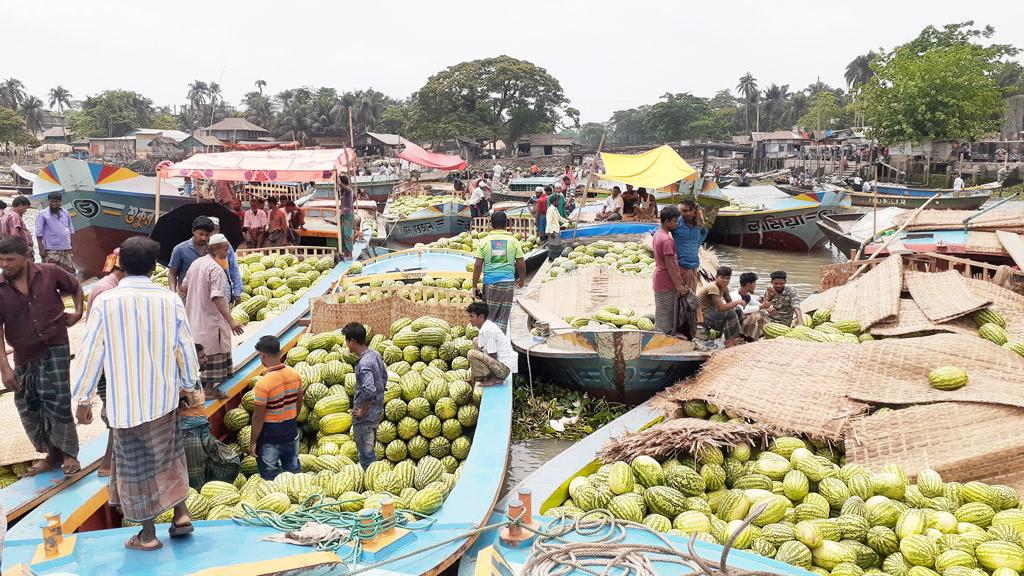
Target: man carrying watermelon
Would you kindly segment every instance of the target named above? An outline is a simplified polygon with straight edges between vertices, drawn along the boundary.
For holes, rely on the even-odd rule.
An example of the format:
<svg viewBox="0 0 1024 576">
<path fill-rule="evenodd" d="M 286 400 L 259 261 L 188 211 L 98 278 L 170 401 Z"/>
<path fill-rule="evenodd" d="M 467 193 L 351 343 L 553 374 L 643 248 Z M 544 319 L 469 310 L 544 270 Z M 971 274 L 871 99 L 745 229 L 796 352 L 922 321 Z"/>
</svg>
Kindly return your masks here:
<svg viewBox="0 0 1024 576">
<path fill-rule="evenodd" d="M 382 417 L 384 392 L 387 381 L 387 372 L 381 355 L 366 345 L 366 330 L 363 324 L 353 322 L 346 325 L 342 330 L 348 350 L 359 357 L 355 367 L 356 389 L 352 403 L 353 409 L 352 437 L 357 446 L 361 466 L 365 469 L 376 460 L 374 448 L 376 441 L 376 429 Z"/>
<path fill-rule="evenodd" d="M 254 388 L 254 407 L 251 422 L 251 436 L 249 452 L 255 456 L 259 474 L 265 480 L 272 480 L 284 471 L 300 473 L 298 430 L 296 420 L 303 401 L 303 389 L 300 376 L 297 371 L 282 362 L 279 338 L 267 335 L 260 338 L 255 348 L 266 371 Z"/>
</svg>

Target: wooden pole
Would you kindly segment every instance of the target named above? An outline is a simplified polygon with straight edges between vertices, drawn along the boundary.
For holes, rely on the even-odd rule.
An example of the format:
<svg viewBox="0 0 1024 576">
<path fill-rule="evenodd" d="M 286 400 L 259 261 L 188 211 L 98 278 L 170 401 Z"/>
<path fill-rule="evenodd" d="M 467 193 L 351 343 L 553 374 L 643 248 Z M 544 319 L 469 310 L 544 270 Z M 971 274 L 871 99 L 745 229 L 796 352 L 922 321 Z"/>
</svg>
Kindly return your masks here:
<svg viewBox="0 0 1024 576">
<path fill-rule="evenodd" d="M 573 242 L 575 242 L 580 218 L 587 203 L 588 192 L 594 182 L 596 175 L 596 171 L 597 159 L 601 152 L 605 138 L 605 134 L 603 133 L 594 156 L 585 186 L 583 199 L 581 205 L 577 207 L 577 211 L 573 231 Z"/>
<path fill-rule="evenodd" d="M 337 240 L 338 244 L 337 248 L 339 252 L 343 251 L 343 229 L 338 182 L 339 174 L 335 171 L 333 184 L 336 213 L 335 211 L 337 226 Z"/>
<path fill-rule="evenodd" d="M 161 193 L 162 183 L 162 177 L 158 171 L 156 182 L 157 182 L 155 196 L 154 213 L 154 217 L 153 221 L 155 225 L 158 220 L 160 216 Z"/>
<path fill-rule="evenodd" d="M 934 200 L 940 196 L 940 194 L 936 194 L 932 196 L 911 214 L 907 221 L 888 238 L 883 245 L 866 260 L 871 261 L 882 252 L 886 250 L 889 245 L 894 242 L 907 227 L 914 222 L 921 212 Z M 869 266 L 866 262 L 851 275 L 848 282 L 856 277 Z"/>
</svg>

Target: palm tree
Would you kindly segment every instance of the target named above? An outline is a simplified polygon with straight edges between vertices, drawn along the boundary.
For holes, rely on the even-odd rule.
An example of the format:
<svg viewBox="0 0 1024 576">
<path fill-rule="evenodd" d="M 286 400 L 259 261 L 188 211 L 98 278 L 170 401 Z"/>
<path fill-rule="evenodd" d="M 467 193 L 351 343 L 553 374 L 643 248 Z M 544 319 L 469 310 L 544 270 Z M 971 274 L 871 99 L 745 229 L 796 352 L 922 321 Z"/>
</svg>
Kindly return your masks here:
<svg viewBox="0 0 1024 576">
<path fill-rule="evenodd" d="M 190 115 L 191 119 L 190 123 L 192 127 L 197 126 L 196 115 L 196 111 L 205 103 L 208 90 L 208 85 L 203 81 L 197 79 L 188 85 L 187 97 L 190 103 Z"/>
<path fill-rule="evenodd" d="M 257 79 L 254 83 L 258 90 L 260 95 L 264 94 L 263 93 L 263 88 L 267 85 L 266 81 L 261 79 Z"/>
<path fill-rule="evenodd" d="M 777 129 L 776 120 L 781 119 L 781 114 L 776 114 L 782 111 L 785 104 L 791 96 L 791 94 L 788 89 L 790 85 L 779 85 L 772 83 L 764 92 L 764 98 L 766 102 L 767 126 L 769 130 Z"/>
<path fill-rule="evenodd" d="M 874 76 L 874 72 L 871 68 L 870 64 L 878 55 L 873 51 L 869 51 L 867 54 L 859 55 L 846 66 L 844 77 L 849 88 L 853 88 L 868 81 Z"/>
<path fill-rule="evenodd" d="M 40 99 L 35 96 L 29 96 L 21 103 L 20 112 L 26 123 L 29 130 L 34 133 L 42 133 L 42 123 L 44 119 L 44 104 Z"/>
<path fill-rule="evenodd" d="M 26 97 L 25 87 L 22 81 L 12 77 L 0 84 L 0 105 L 5 106 L 13 110 L 17 110 L 22 102 Z"/>
<path fill-rule="evenodd" d="M 61 116 L 62 126 L 62 134 L 67 140 L 66 127 L 66 119 L 64 116 L 65 109 L 71 107 L 71 101 L 72 95 L 69 90 L 59 85 L 48 92 L 49 99 L 49 104 L 51 109 L 56 106 Z"/>
<path fill-rule="evenodd" d="M 744 118 L 745 128 L 749 130 L 749 119 L 748 114 L 750 101 L 759 94 L 756 77 L 755 79 L 749 71 L 745 75 L 740 78 L 737 87 L 737 91 L 744 99 Z"/>
<path fill-rule="evenodd" d="M 210 97 L 210 125 L 214 124 L 214 113 L 216 109 L 216 104 L 217 100 L 221 95 L 221 88 L 217 82 L 210 82 L 207 87 L 207 93 Z"/>
</svg>

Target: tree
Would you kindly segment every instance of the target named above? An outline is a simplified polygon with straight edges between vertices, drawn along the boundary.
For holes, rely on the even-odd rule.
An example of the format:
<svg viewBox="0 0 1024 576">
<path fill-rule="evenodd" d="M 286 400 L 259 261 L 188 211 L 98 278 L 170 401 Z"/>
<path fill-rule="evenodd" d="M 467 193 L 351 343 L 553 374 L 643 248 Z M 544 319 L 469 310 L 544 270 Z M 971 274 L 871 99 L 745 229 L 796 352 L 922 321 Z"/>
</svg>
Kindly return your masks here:
<svg viewBox="0 0 1024 576">
<path fill-rule="evenodd" d="M 550 132 L 555 128 L 568 101 L 559 82 L 544 69 L 529 62 L 504 56 L 465 62 L 452 66 L 430 77 L 416 95 L 408 127 L 414 136 L 422 139 L 441 140 L 458 134 L 491 139 L 503 139 L 510 145 L 522 135 L 533 132 Z"/>
<path fill-rule="evenodd" d="M 257 79 L 254 83 L 254 84 L 257 88 L 260 95 L 264 94 L 263 93 L 263 88 L 266 87 L 267 83 L 266 81 L 261 79 Z"/>
<path fill-rule="evenodd" d="M 995 69 L 995 63 L 986 51 L 973 44 L 937 45 L 918 52 L 918 45 L 912 42 L 897 49 L 873 66 L 876 74 L 862 89 L 859 102 L 872 128 L 872 135 L 884 143 L 915 142 L 924 139 L 973 139 L 1000 128 L 1004 106 L 1000 90 L 991 76 Z"/>
<path fill-rule="evenodd" d="M 198 118 L 197 113 L 201 113 L 201 106 L 205 104 L 208 90 L 208 85 L 203 81 L 197 79 L 188 85 L 187 98 L 190 104 L 190 128 L 198 127 Z"/>
<path fill-rule="evenodd" d="M 253 91 L 246 94 L 243 103 L 244 108 L 243 115 L 247 120 L 259 126 L 271 128 L 275 125 L 276 120 L 274 106 L 272 100 L 261 93 Z"/>
<path fill-rule="evenodd" d="M 22 101 L 19 111 L 22 116 L 25 120 L 26 125 L 32 133 L 42 133 L 42 123 L 45 119 L 43 102 L 36 96 L 29 96 Z"/>
<path fill-rule="evenodd" d="M 0 106 L 4 106 L 13 110 L 18 110 L 22 101 L 26 98 L 25 86 L 21 81 L 15 78 L 11 77 L 0 83 Z"/>
<path fill-rule="evenodd" d="M 857 56 L 854 60 L 847 64 L 844 75 L 848 88 L 852 89 L 867 82 L 875 74 L 871 68 L 871 63 L 879 56 L 875 51 L 870 51 L 866 54 Z"/>
<path fill-rule="evenodd" d="M 604 123 L 588 122 L 580 125 L 576 137 L 576 142 L 580 145 L 586 148 L 596 148 L 600 142 L 601 136 L 607 132 L 607 127 Z"/>
<path fill-rule="evenodd" d="M 72 95 L 69 90 L 59 85 L 57 87 L 50 89 L 48 95 L 50 108 L 56 106 L 60 114 L 63 114 L 64 110 L 71 107 L 71 101 Z"/>
<path fill-rule="evenodd" d="M 785 114 L 787 105 L 791 95 L 788 84 L 780 85 L 773 83 L 764 91 L 764 105 L 766 118 L 767 122 L 766 126 L 768 130 L 774 130 L 782 127 L 781 124 Z"/>
<path fill-rule="evenodd" d="M 799 127 L 817 130 L 821 130 L 829 128 L 833 123 L 841 117 L 842 111 L 836 101 L 836 97 L 831 92 L 821 92 L 813 97 L 808 111 L 796 121 Z"/>
<path fill-rule="evenodd" d="M 96 119 L 92 114 L 78 110 L 69 110 L 65 116 L 65 125 L 68 132 L 76 137 L 84 138 L 95 137 L 100 137 L 105 135 L 103 130 Z"/>
<path fill-rule="evenodd" d="M 216 104 L 221 95 L 221 88 L 218 82 L 210 82 L 207 86 L 207 93 L 210 98 L 210 125 L 214 124 L 214 113 L 217 109 Z"/>
<path fill-rule="evenodd" d="M 399 134 L 399 135 L 407 133 L 411 109 L 409 105 L 404 103 L 396 103 L 388 106 L 384 111 L 381 116 L 379 125 L 381 129 L 388 133 Z"/>
<path fill-rule="evenodd" d="M 153 116 L 149 123 L 149 127 L 164 130 L 179 130 L 181 126 L 178 118 L 170 114 L 164 113 Z"/>
<path fill-rule="evenodd" d="M 123 90 L 107 90 L 98 95 L 86 98 L 81 107 L 81 112 L 92 119 L 82 121 L 79 125 L 94 131 L 85 135 L 75 130 L 75 134 L 79 136 L 110 137 L 123 136 L 135 129 L 149 125 L 152 114 L 152 101 L 135 92 Z"/>
<path fill-rule="evenodd" d="M 745 75 L 740 78 L 736 88 L 738 92 L 743 99 L 744 109 L 744 125 L 745 129 L 749 130 L 749 104 L 759 93 L 756 78 L 748 71 Z"/>
<path fill-rule="evenodd" d="M 0 143 L 19 145 L 28 145 L 37 143 L 35 137 L 29 132 L 23 119 L 14 110 L 4 106 L 0 106 Z"/>
<path fill-rule="evenodd" d="M 707 131 L 706 127 L 700 130 L 694 128 L 694 123 L 705 118 L 708 114 L 709 108 L 707 100 L 685 93 L 675 94 L 667 93 L 662 96 L 660 101 L 643 109 L 644 121 L 650 131 L 662 142 L 676 141 L 706 135 L 698 132 Z"/>
</svg>

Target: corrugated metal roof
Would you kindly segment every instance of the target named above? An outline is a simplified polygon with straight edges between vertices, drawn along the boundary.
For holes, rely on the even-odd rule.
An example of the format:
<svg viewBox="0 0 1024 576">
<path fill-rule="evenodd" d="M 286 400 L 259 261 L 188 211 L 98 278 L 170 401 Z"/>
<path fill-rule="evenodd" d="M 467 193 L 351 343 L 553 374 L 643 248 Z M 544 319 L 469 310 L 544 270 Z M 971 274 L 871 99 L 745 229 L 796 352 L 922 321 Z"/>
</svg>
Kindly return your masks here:
<svg viewBox="0 0 1024 576">
<path fill-rule="evenodd" d="M 776 140 L 803 140 L 804 138 L 798 133 L 791 131 L 774 131 L 772 132 L 752 132 L 751 137 L 753 141 Z"/>
<path fill-rule="evenodd" d="M 533 134 L 524 136 L 519 139 L 519 143 L 528 143 L 531 145 L 543 146 L 556 145 L 566 146 L 571 145 L 573 140 L 571 136 L 566 136 L 550 134 Z"/>
<path fill-rule="evenodd" d="M 233 117 L 229 117 L 203 129 L 205 131 L 248 131 L 267 132 L 269 131 L 254 124 L 243 118 Z"/>
</svg>

